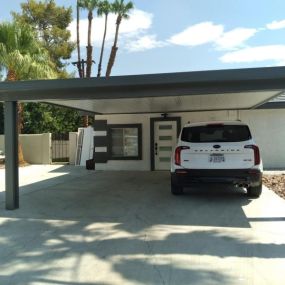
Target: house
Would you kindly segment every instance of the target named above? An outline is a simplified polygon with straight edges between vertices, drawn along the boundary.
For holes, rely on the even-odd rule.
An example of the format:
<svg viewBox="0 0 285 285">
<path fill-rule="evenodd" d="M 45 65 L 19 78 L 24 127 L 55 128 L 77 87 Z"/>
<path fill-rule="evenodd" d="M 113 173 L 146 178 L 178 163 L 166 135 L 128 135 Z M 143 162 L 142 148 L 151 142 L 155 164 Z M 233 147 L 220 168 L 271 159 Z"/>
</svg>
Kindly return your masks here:
<svg viewBox="0 0 285 285">
<path fill-rule="evenodd" d="M 285 67 L 270 67 L 266 68 L 257 68 L 158 74 L 127 76 L 118 76 L 106 78 L 48 80 L 13 82 L 0 82 L 0 101 L 5 102 L 5 143 L 6 165 L 6 209 L 14 209 L 19 206 L 18 183 L 18 162 L 17 103 L 29 101 L 50 103 L 77 109 L 95 114 L 94 137 L 94 154 L 96 169 L 109 170 L 159 170 L 168 169 L 170 154 L 182 125 L 188 122 L 211 120 L 239 119 L 249 124 L 260 147 L 266 168 L 284 168 L 285 164 L 284 140 L 285 134 L 284 126 L 285 120 L 283 99 L 285 91 Z"/>
</svg>

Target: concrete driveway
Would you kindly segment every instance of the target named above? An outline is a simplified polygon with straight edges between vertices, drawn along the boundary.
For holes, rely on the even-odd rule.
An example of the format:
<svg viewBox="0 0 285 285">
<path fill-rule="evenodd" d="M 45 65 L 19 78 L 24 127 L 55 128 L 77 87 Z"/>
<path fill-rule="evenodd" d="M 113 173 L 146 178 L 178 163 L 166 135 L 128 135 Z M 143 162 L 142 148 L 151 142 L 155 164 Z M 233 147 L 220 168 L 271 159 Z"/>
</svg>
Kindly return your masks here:
<svg viewBox="0 0 285 285">
<path fill-rule="evenodd" d="M 21 192 L 20 209 L 16 211 L 4 211 L 4 203 L 0 203 L 0 285 L 59 284 L 67 285 L 82 284 L 86 285 L 97 284 L 107 285 L 116 284 L 173 284 L 177 285 L 190 284 L 206 285 L 211 284 L 230 284 L 285 285 L 285 201 L 266 188 L 259 199 L 252 200 L 247 198 L 241 189 L 235 190 L 224 187 L 214 186 L 188 189 L 186 196 L 176 197 L 170 195 L 169 174 L 164 172 L 89 172 L 84 169 L 66 166 L 50 170 L 49 175 L 57 176 L 22 187 Z"/>
</svg>

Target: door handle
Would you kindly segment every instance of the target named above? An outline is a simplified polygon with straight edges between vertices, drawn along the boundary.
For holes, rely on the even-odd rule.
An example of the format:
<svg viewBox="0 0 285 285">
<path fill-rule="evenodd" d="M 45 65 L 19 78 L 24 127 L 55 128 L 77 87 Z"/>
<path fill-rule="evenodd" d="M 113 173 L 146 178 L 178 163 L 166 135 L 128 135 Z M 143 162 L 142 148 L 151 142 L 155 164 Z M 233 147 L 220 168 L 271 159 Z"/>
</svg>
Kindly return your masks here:
<svg viewBox="0 0 285 285">
<path fill-rule="evenodd" d="M 155 155 L 158 155 L 158 145 L 159 144 L 155 143 Z"/>
</svg>

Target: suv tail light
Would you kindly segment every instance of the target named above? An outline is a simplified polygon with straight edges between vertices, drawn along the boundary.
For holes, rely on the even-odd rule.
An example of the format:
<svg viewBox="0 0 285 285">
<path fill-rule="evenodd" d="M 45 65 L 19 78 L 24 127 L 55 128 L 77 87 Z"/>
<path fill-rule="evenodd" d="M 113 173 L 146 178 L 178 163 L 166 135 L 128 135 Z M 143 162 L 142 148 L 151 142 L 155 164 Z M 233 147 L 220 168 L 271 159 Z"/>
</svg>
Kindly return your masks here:
<svg viewBox="0 0 285 285">
<path fill-rule="evenodd" d="M 260 158 L 260 154 L 259 147 L 255 145 L 247 145 L 243 148 L 252 149 L 253 149 L 254 153 L 254 163 L 255 165 L 259 165 L 261 161 Z"/>
<path fill-rule="evenodd" d="M 180 146 L 176 148 L 175 151 L 175 164 L 177 165 L 181 165 L 181 151 L 183 150 L 190 149 L 190 147 L 186 146 Z"/>
</svg>

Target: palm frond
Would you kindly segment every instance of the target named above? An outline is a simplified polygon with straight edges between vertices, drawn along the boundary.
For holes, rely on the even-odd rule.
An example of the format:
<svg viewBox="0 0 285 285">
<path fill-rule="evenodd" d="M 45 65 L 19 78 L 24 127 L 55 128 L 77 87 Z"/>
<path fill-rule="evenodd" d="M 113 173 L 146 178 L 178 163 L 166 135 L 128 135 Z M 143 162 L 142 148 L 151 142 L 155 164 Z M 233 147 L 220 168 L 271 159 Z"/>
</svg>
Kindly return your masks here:
<svg viewBox="0 0 285 285">
<path fill-rule="evenodd" d="M 112 7 L 110 3 L 108 2 L 110 1 L 105 0 L 104 1 L 100 1 L 98 4 L 98 6 L 97 15 L 100 16 L 108 14 L 111 12 L 112 12 Z"/>
<path fill-rule="evenodd" d="M 36 38 L 34 33 L 30 27 L 24 25 L 20 25 L 16 23 L 0 23 L 0 65 L 7 70 L 11 70 L 15 73 L 18 80 L 48 78 L 56 78 L 55 68 L 47 52 Z"/>
<path fill-rule="evenodd" d="M 115 0 L 115 1 L 112 5 L 112 9 L 114 13 L 125 19 L 129 18 L 129 14 L 128 14 L 134 7 L 134 6 L 133 2 L 129 1 L 128 3 L 125 3 L 124 0 Z"/>
<path fill-rule="evenodd" d="M 78 0 L 78 5 L 80 8 L 85 9 L 89 11 L 92 11 L 98 7 L 99 1 L 97 0 Z"/>
</svg>

